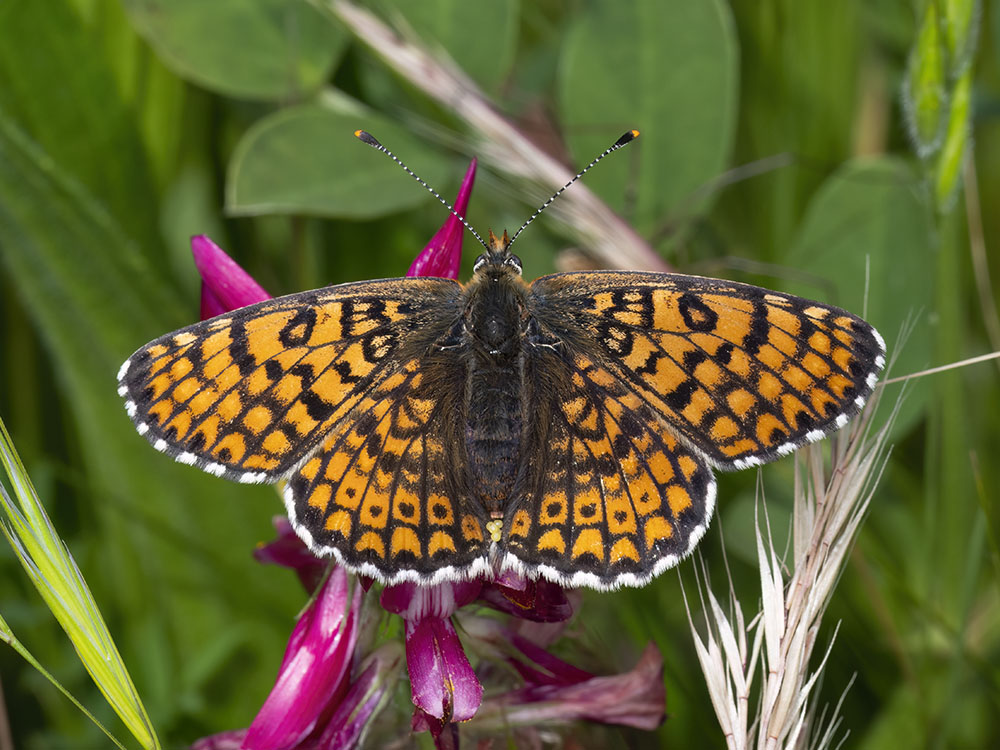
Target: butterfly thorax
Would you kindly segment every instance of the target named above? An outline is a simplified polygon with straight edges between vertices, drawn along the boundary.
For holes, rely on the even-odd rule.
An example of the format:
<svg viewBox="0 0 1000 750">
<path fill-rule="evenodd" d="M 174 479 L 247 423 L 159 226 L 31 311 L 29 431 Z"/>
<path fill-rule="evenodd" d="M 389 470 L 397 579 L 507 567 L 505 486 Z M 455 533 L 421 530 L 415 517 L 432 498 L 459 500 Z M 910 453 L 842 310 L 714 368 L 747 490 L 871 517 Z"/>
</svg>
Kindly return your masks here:
<svg viewBox="0 0 1000 750">
<path fill-rule="evenodd" d="M 473 485 L 487 511 L 493 516 L 500 513 L 515 481 L 520 459 L 524 415 L 522 403 L 523 344 L 528 317 L 526 303 L 527 287 L 520 275 L 520 261 L 503 248 L 498 248 L 477 259 L 474 277 L 467 288 L 463 325 L 463 344 L 466 351 L 466 446 Z"/>
</svg>

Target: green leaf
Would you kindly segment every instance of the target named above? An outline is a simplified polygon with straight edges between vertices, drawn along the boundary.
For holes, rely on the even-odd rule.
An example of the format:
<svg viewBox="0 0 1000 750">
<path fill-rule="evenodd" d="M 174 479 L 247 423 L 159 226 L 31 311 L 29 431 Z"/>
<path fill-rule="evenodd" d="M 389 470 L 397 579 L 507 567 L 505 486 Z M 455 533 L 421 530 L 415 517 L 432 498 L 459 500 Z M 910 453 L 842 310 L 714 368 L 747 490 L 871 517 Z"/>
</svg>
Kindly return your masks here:
<svg viewBox="0 0 1000 750">
<path fill-rule="evenodd" d="M 953 91 L 948 113 L 948 121 L 944 141 L 937 158 L 933 176 L 934 195 L 939 211 L 949 211 L 953 206 L 958 193 L 967 151 L 971 140 L 970 125 L 972 77 L 973 69 L 970 65 L 956 83 Z"/>
<path fill-rule="evenodd" d="M 576 163 L 585 163 L 626 130 L 636 127 L 643 135 L 622 159 L 632 159 L 635 169 L 603 167 L 587 177 L 588 185 L 618 209 L 624 207 L 626 194 L 635 196 L 634 215 L 629 217 L 640 232 L 648 234 L 668 219 L 672 210 L 690 211 L 702 207 L 692 194 L 722 172 L 727 162 L 733 138 L 737 103 L 737 44 L 730 11 L 722 1 L 641 0 L 633 3 L 588 2 L 566 39 L 558 94 L 560 111 Z"/>
<path fill-rule="evenodd" d="M 908 374 L 929 366 L 934 338 L 929 332 L 935 321 L 931 313 L 934 301 L 933 219 L 921 182 L 902 161 L 883 158 L 848 162 L 822 185 L 812 200 L 795 240 L 783 260 L 786 265 L 814 276 L 816 283 L 791 285 L 789 291 L 837 305 L 865 317 L 883 334 L 889 348 L 889 360 L 895 359 L 892 375 Z M 923 409 L 925 390 L 919 383 L 904 402 L 893 434 L 904 434 Z M 892 348 L 908 322 L 917 328 L 898 352 Z M 883 408 L 892 402 L 892 396 L 884 399 Z"/>
<path fill-rule="evenodd" d="M 935 2 L 928 2 L 916 42 L 911 52 L 906 75 L 902 88 L 904 111 L 914 149 L 921 158 L 926 158 L 936 152 L 940 146 L 947 120 L 946 104 L 948 100 L 946 46 L 942 38 L 937 6 Z"/>
<path fill-rule="evenodd" d="M 495 89 L 509 70 L 516 54 L 519 8 L 519 0 L 492 0 L 486 3 L 471 3 L 466 0 L 422 0 L 417 3 L 405 0 L 392 0 L 393 9 L 400 14 L 421 40 L 433 50 L 438 48 L 444 51 L 464 72 L 487 90 Z"/>
<path fill-rule="evenodd" d="M 155 50 L 167 66 L 189 81 L 224 95 L 242 98 L 272 100 L 299 98 L 321 86 L 346 47 L 349 35 L 318 10 L 303 0 L 154 0 L 126 0 L 125 5 L 136 28 Z"/>
<path fill-rule="evenodd" d="M 387 157 L 361 142 L 354 135 L 355 130 L 362 128 L 369 131 L 406 162 L 412 170 L 432 186 L 443 184 L 451 166 L 440 154 L 428 151 L 426 143 L 415 138 L 406 130 L 385 117 L 337 113 L 316 104 L 284 109 L 262 120 L 249 130 L 237 146 L 230 165 L 227 183 L 227 210 L 240 216 L 266 213 L 291 213 L 356 219 L 378 217 L 426 203 L 431 197 Z"/>
<path fill-rule="evenodd" d="M 102 24 L 90 24 L 77 13 L 77 4 L 66 0 L 52 0 L 46 3 L 17 3 L 5 5 L 0 20 L 0 110 L 22 127 L 65 171 L 97 197 L 130 237 L 153 248 L 159 244 L 155 201 L 135 201 L 136 196 L 148 196 L 155 187 L 145 146 L 142 142 L 136 116 L 154 98 L 148 87 L 159 81 L 146 60 L 144 76 L 125 69 L 135 60 L 131 55 L 114 55 L 109 43 L 123 35 L 135 39 L 123 15 L 110 11 Z M 161 122 L 156 126 L 160 145 L 171 140 L 170 130 Z M 157 113 L 163 116 L 170 110 L 168 106 Z"/>
</svg>

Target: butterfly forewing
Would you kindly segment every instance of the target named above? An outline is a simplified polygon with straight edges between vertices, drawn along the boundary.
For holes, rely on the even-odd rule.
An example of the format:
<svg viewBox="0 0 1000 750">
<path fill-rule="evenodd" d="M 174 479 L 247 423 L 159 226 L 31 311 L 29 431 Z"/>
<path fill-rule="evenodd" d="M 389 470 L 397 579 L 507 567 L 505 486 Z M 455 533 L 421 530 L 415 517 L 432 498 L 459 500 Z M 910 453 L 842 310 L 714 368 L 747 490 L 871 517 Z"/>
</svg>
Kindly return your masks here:
<svg viewBox="0 0 1000 750">
<path fill-rule="evenodd" d="M 884 345 L 878 333 L 863 320 L 838 308 L 744 284 L 691 276 L 629 272 L 586 272 L 551 275 L 531 284 L 531 309 L 545 327 L 574 350 L 592 352 L 687 443 L 719 468 L 738 469 L 770 461 L 845 424 L 871 394 L 884 361 Z"/>
<path fill-rule="evenodd" d="M 179 460 L 218 475 L 249 482 L 277 481 L 303 459 L 333 427 L 355 409 L 368 389 L 398 370 L 410 351 L 424 349 L 457 312 L 460 285 L 444 279 L 395 279 L 350 284 L 268 300 L 160 337 L 135 353 L 121 368 L 118 388 L 139 431 L 158 449 Z"/>
</svg>

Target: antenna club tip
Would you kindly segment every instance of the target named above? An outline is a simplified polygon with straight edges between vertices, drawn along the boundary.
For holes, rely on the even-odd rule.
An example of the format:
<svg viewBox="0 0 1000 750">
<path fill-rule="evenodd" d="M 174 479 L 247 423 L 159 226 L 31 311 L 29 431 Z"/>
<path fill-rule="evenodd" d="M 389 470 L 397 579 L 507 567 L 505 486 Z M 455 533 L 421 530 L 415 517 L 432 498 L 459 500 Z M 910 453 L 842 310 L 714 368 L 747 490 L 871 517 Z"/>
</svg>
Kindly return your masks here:
<svg viewBox="0 0 1000 750">
<path fill-rule="evenodd" d="M 380 147 L 381 145 L 377 139 L 365 130 L 359 129 L 354 132 L 354 134 L 357 138 L 365 143 L 374 147 Z"/>
<path fill-rule="evenodd" d="M 615 142 L 614 147 L 620 147 L 625 145 L 640 136 L 640 131 L 633 129 L 625 133 Z"/>
</svg>

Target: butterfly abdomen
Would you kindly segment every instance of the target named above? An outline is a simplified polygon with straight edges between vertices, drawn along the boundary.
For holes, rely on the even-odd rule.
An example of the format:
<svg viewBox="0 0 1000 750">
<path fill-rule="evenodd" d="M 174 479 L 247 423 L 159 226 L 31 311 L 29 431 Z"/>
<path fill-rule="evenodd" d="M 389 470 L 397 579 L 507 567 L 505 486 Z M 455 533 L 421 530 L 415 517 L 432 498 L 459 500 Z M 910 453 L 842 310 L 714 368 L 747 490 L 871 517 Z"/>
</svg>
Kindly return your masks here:
<svg viewBox="0 0 1000 750">
<path fill-rule="evenodd" d="M 491 265 L 479 273 L 471 286 L 465 318 L 467 352 L 466 411 L 466 447 L 473 486 L 488 514 L 496 517 L 501 514 L 510 495 L 520 466 L 523 419 L 523 403 L 521 371 L 524 307 L 524 283 L 508 267 Z"/>
<path fill-rule="evenodd" d="M 501 511 L 516 478 L 521 456 L 522 416 L 521 382 L 517 368 L 508 360 L 499 364 L 485 363 L 474 357 L 470 367 L 467 389 L 466 448 L 469 461 L 469 468 L 476 488 L 488 513 Z"/>
</svg>

